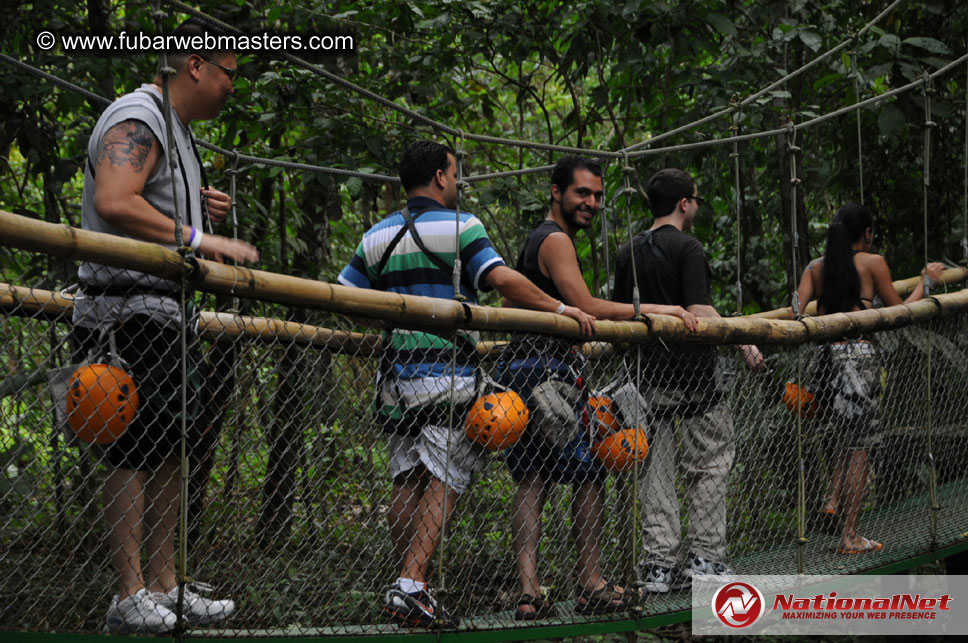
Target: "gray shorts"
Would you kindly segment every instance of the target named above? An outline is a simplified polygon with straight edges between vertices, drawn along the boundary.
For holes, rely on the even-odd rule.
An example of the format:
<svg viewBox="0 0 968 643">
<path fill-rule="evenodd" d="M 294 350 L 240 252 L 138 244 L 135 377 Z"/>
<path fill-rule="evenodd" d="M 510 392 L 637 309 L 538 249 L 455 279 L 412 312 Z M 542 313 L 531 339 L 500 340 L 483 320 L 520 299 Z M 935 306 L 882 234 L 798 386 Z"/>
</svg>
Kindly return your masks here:
<svg viewBox="0 0 968 643">
<path fill-rule="evenodd" d="M 395 478 L 399 475 L 422 465 L 435 477 L 459 494 L 467 490 L 471 484 L 474 474 L 483 470 L 486 465 L 487 450 L 467 438 L 462 427 L 458 429 L 450 429 L 437 425 L 427 425 L 415 436 L 391 434 L 388 436 L 389 458 L 391 477 Z M 448 455 L 448 441 L 451 447 Z"/>
</svg>

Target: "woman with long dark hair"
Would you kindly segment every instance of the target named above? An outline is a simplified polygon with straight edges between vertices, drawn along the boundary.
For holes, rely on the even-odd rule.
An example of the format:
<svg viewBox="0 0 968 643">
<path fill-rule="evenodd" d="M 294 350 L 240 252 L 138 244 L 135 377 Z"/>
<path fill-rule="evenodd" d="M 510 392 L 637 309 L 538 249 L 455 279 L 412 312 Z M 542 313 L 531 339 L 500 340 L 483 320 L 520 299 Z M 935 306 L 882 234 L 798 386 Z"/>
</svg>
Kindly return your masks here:
<svg viewBox="0 0 968 643">
<path fill-rule="evenodd" d="M 843 519 L 843 529 L 837 553 L 850 554 L 878 551 L 883 547 L 882 543 L 857 535 L 857 524 L 861 501 L 868 474 L 868 448 L 876 441 L 879 422 L 879 403 L 881 368 L 874 346 L 868 339 L 862 337 L 831 342 L 819 347 L 811 368 L 811 386 L 821 402 L 820 420 L 829 427 L 838 453 L 834 465 L 830 494 L 822 510 L 823 515 L 836 521 Z M 870 211 L 864 205 L 849 203 L 839 209 L 828 229 L 826 253 L 813 261 L 804 270 L 798 289 L 799 309 L 801 315 L 811 299 L 817 298 L 818 315 L 857 311 L 874 307 L 877 300 L 884 306 L 899 305 L 902 301 L 892 282 L 889 268 L 881 255 L 870 252 L 873 236 L 873 219 Z M 942 263 L 930 263 L 921 273 L 930 282 L 938 280 L 944 268 Z M 917 301 L 924 296 L 924 278 L 902 303 Z"/>
</svg>

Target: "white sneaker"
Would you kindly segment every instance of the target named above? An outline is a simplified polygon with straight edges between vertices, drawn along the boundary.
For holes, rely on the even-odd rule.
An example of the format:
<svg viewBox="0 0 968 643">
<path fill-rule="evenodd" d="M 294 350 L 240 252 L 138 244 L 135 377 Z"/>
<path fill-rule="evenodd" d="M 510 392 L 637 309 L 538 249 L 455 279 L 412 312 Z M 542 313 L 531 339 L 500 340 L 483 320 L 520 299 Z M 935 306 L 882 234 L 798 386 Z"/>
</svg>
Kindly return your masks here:
<svg viewBox="0 0 968 643">
<path fill-rule="evenodd" d="M 235 611 L 235 602 L 230 599 L 214 600 L 203 597 L 191 589 L 192 588 L 208 593 L 212 590 L 211 586 L 201 583 L 192 583 L 184 587 L 183 602 L 183 614 L 185 621 L 193 625 L 208 625 L 220 622 L 229 617 Z M 166 594 L 159 594 L 158 602 L 173 613 L 177 613 L 178 589 L 177 586 Z"/>
<path fill-rule="evenodd" d="M 143 588 L 134 594 L 120 601 L 117 595 L 114 596 L 106 616 L 105 633 L 129 633 L 162 634 L 170 632 L 175 628 L 177 621 L 175 614 L 159 602 L 160 594 L 153 594 Z"/>
</svg>

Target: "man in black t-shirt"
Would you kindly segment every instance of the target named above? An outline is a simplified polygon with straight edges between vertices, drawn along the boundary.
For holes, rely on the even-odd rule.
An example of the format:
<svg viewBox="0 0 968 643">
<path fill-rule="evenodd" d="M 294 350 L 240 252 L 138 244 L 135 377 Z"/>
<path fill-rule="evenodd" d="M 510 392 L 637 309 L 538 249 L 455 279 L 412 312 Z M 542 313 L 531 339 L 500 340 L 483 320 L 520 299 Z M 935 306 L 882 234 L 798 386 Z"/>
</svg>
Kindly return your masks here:
<svg viewBox="0 0 968 643">
<path fill-rule="evenodd" d="M 725 490 L 734 452 L 732 424 L 727 405 L 715 383 L 716 348 L 711 345 L 664 343 L 651 343 L 642 347 L 641 373 L 634 373 L 634 361 L 630 361 L 631 378 L 641 377 L 640 392 L 653 417 L 649 458 L 641 471 L 640 496 L 643 508 L 644 576 L 646 591 L 662 593 L 687 586 L 693 578 L 727 576 L 731 571 L 724 565 L 726 521 Z M 701 243 L 687 233 L 703 200 L 698 194 L 695 180 L 683 170 L 665 169 L 655 174 L 648 183 L 648 196 L 655 220 L 651 228 L 620 248 L 617 258 L 614 297 L 618 302 L 631 302 L 633 288 L 637 282 L 642 303 L 679 305 L 698 317 L 720 317 L 710 302 L 710 271 Z M 683 570 L 679 566 L 681 532 L 678 501 L 675 487 L 676 421 L 681 420 L 683 450 L 682 461 L 690 502 L 688 549 Z M 749 368 L 761 368 L 763 357 L 755 346 L 741 346 L 741 351 Z"/>
</svg>

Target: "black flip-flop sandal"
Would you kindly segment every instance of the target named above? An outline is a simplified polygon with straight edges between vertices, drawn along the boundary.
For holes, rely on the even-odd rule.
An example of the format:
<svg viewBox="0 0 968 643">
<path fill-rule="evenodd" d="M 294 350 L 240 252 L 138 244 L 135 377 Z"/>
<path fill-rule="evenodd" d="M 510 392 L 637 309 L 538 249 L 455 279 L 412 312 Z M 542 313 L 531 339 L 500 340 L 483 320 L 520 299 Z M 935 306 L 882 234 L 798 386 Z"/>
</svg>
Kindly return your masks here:
<svg viewBox="0 0 968 643">
<path fill-rule="evenodd" d="M 825 511 L 821 511 L 819 519 L 819 528 L 821 532 L 827 535 L 838 536 L 842 534 L 843 528 L 843 522 L 840 515 L 835 512 Z"/>
<path fill-rule="evenodd" d="M 557 616 L 557 611 L 552 602 L 542 595 L 536 596 L 526 593 L 521 594 L 514 615 L 514 620 L 521 621 L 532 621 Z M 523 611 L 519 608 L 529 605 L 534 611 Z"/>
<path fill-rule="evenodd" d="M 614 583 L 607 582 L 604 586 L 597 590 L 589 590 L 580 586 L 576 587 L 576 593 L 578 600 L 575 608 L 578 613 L 586 615 L 597 615 L 627 611 L 633 608 L 637 603 L 637 598 L 633 590 L 626 588 L 621 592 L 616 591 Z"/>
</svg>

